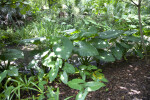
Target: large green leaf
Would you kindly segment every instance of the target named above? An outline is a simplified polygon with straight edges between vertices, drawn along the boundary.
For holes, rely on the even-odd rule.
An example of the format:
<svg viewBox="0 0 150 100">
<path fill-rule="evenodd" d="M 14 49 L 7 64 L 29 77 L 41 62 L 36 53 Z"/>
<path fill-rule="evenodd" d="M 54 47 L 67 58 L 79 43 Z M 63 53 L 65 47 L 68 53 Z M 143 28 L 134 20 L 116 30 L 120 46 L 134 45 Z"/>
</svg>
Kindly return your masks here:
<svg viewBox="0 0 150 100">
<path fill-rule="evenodd" d="M 76 46 L 74 49 L 74 51 L 78 53 L 79 53 L 80 56 L 94 56 L 99 54 L 96 48 L 88 43 L 84 41 L 80 41 L 76 43 L 77 48 Z"/>
<path fill-rule="evenodd" d="M 115 38 L 119 36 L 123 33 L 123 31 L 117 30 L 113 30 L 111 31 L 107 31 L 99 33 L 99 37 L 102 39 L 108 39 Z"/>
<path fill-rule="evenodd" d="M 99 51 L 99 56 L 95 56 L 96 58 L 106 62 L 111 62 L 115 61 L 115 59 L 111 53 L 106 51 L 101 51 L 100 53 Z"/>
<path fill-rule="evenodd" d="M 63 69 L 65 71 L 68 73 L 73 74 L 75 73 L 75 69 L 74 66 L 66 62 L 65 61 L 65 65 Z"/>
<path fill-rule="evenodd" d="M 103 49 L 109 47 L 110 46 L 108 42 L 108 41 L 103 40 L 98 38 L 95 38 L 90 41 L 93 46 L 99 49 Z"/>
<path fill-rule="evenodd" d="M 19 50 L 15 49 L 10 49 L 6 50 L 6 51 L 1 54 L 3 55 L 0 55 L 0 59 L 3 60 L 9 60 L 10 61 L 15 60 L 19 58 L 23 58 L 24 56 L 23 52 Z"/>
<path fill-rule="evenodd" d="M 3 71 L 0 75 L 0 84 L 6 76 L 8 72 L 6 69 L 5 71 Z"/>
<path fill-rule="evenodd" d="M 123 55 L 123 53 L 121 49 L 117 46 L 112 48 L 111 47 L 111 51 L 117 60 L 121 60 Z"/>
<path fill-rule="evenodd" d="M 69 87 L 74 89 L 81 90 L 85 87 L 84 86 L 85 81 L 81 79 L 74 79 L 70 81 L 69 80 L 68 85 Z"/>
<path fill-rule="evenodd" d="M 58 44 L 53 47 L 53 49 L 55 53 L 58 57 L 60 57 L 64 59 L 68 59 L 70 55 L 72 52 L 73 47 L 72 43 L 68 38 L 64 37 L 61 39 L 62 43 L 63 44 Z"/>
<path fill-rule="evenodd" d="M 66 84 L 68 83 L 68 76 L 65 70 L 62 74 L 61 72 L 60 78 L 63 83 Z"/>
<path fill-rule="evenodd" d="M 124 41 L 131 42 L 137 42 L 137 43 L 141 42 L 141 38 L 139 37 L 131 36 L 127 36 L 123 38 Z"/>
<path fill-rule="evenodd" d="M 131 30 L 124 32 L 124 34 L 129 35 L 130 35 L 134 34 L 138 32 L 137 30 Z"/>
<path fill-rule="evenodd" d="M 51 68 L 50 72 L 49 73 L 49 78 L 50 82 L 55 81 L 53 80 L 57 77 L 59 69 L 60 68 L 62 67 L 62 59 L 58 58 L 57 59 L 55 63 L 55 66 Z"/>
<path fill-rule="evenodd" d="M 10 66 L 9 70 L 8 71 L 8 75 L 11 76 L 18 76 L 18 68 L 17 68 L 14 66 Z"/>
<path fill-rule="evenodd" d="M 87 91 L 95 91 L 99 89 L 100 89 L 100 88 L 105 86 L 105 84 L 100 82 L 90 81 L 92 82 L 89 82 L 85 83 L 85 85 L 87 88 L 86 87 Z"/>
</svg>

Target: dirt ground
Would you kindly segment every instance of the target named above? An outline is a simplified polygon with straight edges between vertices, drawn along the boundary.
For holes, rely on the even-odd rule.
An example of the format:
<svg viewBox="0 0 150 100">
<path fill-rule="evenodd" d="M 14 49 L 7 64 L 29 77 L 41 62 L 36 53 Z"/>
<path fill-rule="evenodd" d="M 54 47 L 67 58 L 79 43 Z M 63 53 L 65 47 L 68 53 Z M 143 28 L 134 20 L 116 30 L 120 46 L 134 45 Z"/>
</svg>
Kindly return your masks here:
<svg viewBox="0 0 150 100">
<path fill-rule="evenodd" d="M 102 68 L 105 76 L 109 81 L 106 85 L 106 87 L 101 88 L 101 89 L 94 92 L 90 92 L 86 98 L 86 100 L 150 100 L 150 65 L 145 64 L 145 61 L 137 58 L 130 58 L 132 59 L 128 59 L 128 61 L 123 61 L 112 63 L 107 64 Z M 76 90 L 70 89 L 69 87 L 63 84 L 59 84 L 60 90 L 60 100 L 64 100 L 66 98 L 70 96 L 74 96 L 79 92 Z M 68 100 L 75 100 L 75 98 L 72 98 Z"/>
</svg>

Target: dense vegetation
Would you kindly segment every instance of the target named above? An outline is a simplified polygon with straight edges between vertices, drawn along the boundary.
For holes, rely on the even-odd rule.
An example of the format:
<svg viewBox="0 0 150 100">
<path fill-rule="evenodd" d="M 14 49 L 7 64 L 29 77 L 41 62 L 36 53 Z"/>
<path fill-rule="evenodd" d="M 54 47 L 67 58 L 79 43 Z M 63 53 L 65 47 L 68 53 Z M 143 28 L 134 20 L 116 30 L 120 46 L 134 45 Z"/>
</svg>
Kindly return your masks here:
<svg viewBox="0 0 150 100">
<path fill-rule="evenodd" d="M 148 61 L 150 50 L 150 36 L 149 38 L 150 30 L 150 0 L 1 0 L 0 3 L 0 100 L 14 100 L 18 99 L 21 100 L 26 99 L 23 95 L 29 96 L 27 99 L 50 100 L 59 100 L 59 87 L 54 88 L 52 84 L 57 82 L 61 82 L 67 85 L 71 88 L 79 90 L 76 100 L 84 100 L 87 94 L 92 91 L 95 91 L 106 85 L 108 81 L 99 67 L 101 63 L 114 62 L 120 60 L 127 60 L 126 56 L 136 56 L 149 62 Z M 27 65 L 14 63 L 13 62 L 24 59 L 24 53 L 22 50 L 14 49 L 9 49 L 9 47 L 14 46 L 35 46 L 34 50 L 30 51 L 33 58 Z M 66 100 L 70 98 L 69 96 Z"/>
</svg>

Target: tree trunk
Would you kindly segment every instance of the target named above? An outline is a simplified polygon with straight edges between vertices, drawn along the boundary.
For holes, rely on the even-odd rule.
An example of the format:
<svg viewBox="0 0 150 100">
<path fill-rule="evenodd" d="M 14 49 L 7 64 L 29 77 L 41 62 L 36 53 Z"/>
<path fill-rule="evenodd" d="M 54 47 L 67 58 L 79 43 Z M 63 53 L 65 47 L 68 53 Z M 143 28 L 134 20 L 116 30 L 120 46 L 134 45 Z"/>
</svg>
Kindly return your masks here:
<svg viewBox="0 0 150 100">
<path fill-rule="evenodd" d="M 146 47 L 144 41 L 142 28 L 141 17 L 141 0 L 139 0 L 139 4 L 137 5 L 138 9 L 138 13 L 139 25 L 141 38 L 141 42 L 143 50 L 145 54 L 145 59 L 147 63 L 147 54 Z"/>
</svg>

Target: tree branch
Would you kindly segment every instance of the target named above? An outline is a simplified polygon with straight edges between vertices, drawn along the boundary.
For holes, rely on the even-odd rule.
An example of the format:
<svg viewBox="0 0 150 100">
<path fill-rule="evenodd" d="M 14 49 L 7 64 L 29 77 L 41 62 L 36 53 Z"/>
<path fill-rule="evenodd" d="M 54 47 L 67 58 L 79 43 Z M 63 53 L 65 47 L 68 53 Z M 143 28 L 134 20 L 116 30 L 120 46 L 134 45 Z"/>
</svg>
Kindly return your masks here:
<svg viewBox="0 0 150 100">
<path fill-rule="evenodd" d="M 134 5 L 138 7 L 140 5 L 137 4 L 132 0 L 131 1 Z"/>
</svg>

